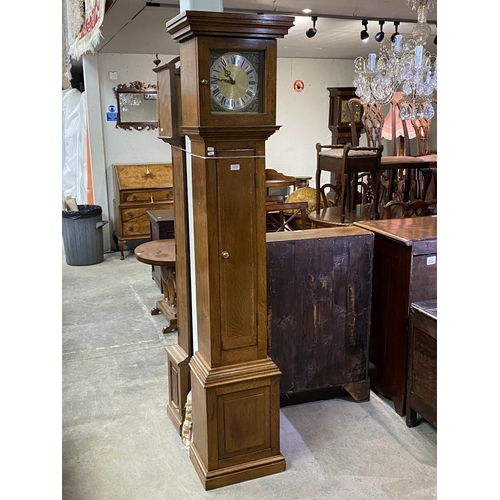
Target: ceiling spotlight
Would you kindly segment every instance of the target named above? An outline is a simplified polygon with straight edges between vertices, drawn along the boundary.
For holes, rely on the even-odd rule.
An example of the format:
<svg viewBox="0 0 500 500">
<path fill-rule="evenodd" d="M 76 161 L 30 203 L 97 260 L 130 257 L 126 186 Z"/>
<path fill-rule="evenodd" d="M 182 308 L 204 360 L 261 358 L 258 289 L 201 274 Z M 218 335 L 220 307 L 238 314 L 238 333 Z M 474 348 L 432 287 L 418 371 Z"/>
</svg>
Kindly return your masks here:
<svg viewBox="0 0 500 500">
<path fill-rule="evenodd" d="M 313 22 L 313 27 L 308 29 L 306 32 L 306 36 L 309 38 L 311 38 L 315 36 L 317 32 L 315 25 L 317 20 L 317 16 L 311 16 L 311 18 Z"/>
<path fill-rule="evenodd" d="M 399 36 L 398 27 L 400 24 L 400 22 L 398 21 L 394 21 L 395 31 L 391 36 L 391 42 L 395 43 L 394 42 L 396 37 L 398 34 Z"/>
<path fill-rule="evenodd" d="M 367 30 L 368 20 L 362 20 L 362 24 L 364 27 L 364 29 L 360 32 L 360 36 L 361 40 L 365 42 L 368 40 L 369 36 L 369 34 Z"/>
<path fill-rule="evenodd" d="M 384 38 L 385 35 L 383 31 L 383 26 L 385 22 L 386 21 L 379 21 L 380 29 L 380 31 L 375 35 L 375 39 L 377 42 L 381 42 Z"/>
<path fill-rule="evenodd" d="M 305 14 L 310 14 L 312 11 L 312 9 L 308 8 L 304 8 L 306 9 L 302 9 L 302 12 Z"/>
</svg>

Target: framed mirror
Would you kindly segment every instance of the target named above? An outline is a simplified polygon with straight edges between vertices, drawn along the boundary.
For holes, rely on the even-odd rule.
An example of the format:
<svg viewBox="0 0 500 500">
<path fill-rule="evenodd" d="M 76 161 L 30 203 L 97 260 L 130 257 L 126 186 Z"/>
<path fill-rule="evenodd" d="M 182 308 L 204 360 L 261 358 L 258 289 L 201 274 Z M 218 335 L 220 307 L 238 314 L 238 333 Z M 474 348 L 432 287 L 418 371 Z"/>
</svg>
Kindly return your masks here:
<svg viewBox="0 0 500 500">
<path fill-rule="evenodd" d="M 128 84 L 121 84 L 114 88 L 118 104 L 118 118 L 116 126 L 125 129 L 135 129 L 139 130 L 146 129 L 156 129 L 158 126 L 157 101 L 157 90 L 156 85 L 146 85 L 138 81 L 135 81 Z"/>
</svg>

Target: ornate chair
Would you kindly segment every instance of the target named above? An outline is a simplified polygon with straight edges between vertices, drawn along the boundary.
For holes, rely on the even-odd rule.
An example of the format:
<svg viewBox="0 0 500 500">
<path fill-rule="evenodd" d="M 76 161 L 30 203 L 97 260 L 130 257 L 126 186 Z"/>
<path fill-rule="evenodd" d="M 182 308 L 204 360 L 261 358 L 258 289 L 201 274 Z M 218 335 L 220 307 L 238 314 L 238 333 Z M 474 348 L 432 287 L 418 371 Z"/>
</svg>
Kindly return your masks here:
<svg viewBox="0 0 500 500">
<path fill-rule="evenodd" d="M 431 162 L 432 166 L 419 169 L 423 179 L 423 184 L 421 192 L 421 198 L 425 200 L 429 188 L 433 180 L 434 182 L 434 193 L 430 196 L 437 197 L 437 154 L 431 151 L 430 144 L 430 130 L 432 119 L 427 120 L 426 118 L 422 117 L 418 119 L 411 119 L 411 122 L 415 131 L 417 140 L 417 156 L 421 158 L 426 158 L 432 161 Z M 430 101 L 435 105 L 437 105 L 437 99 L 433 98 Z M 424 106 L 428 103 L 423 103 L 422 106 Z M 435 155 L 435 165 L 433 162 Z"/>
<path fill-rule="evenodd" d="M 399 142 L 396 130 L 397 115 L 399 111 L 399 99 L 397 95 L 389 102 L 389 111 L 387 115 L 391 121 L 391 154 L 382 156 L 381 163 L 382 170 L 381 177 L 381 188 L 384 192 L 383 199 L 387 202 L 393 199 L 401 199 L 408 200 L 410 196 L 410 188 L 413 176 L 412 172 L 420 161 L 411 155 L 408 127 L 406 121 L 402 121 L 402 138 Z M 379 104 L 363 104 L 363 110 L 362 121 L 367 140 L 368 147 L 380 147 L 382 143 L 383 131 L 386 120 Z M 357 145 L 357 137 L 354 119 L 355 107 L 362 104 L 358 98 L 352 98 L 347 103 L 351 119 L 351 132 L 353 143 Z"/>
<path fill-rule="evenodd" d="M 378 218 L 378 206 L 380 186 L 380 161 L 383 148 L 365 147 L 352 147 L 349 143 L 345 145 L 322 145 L 316 143 L 317 157 L 316 184 L 316 208 L 309 215 L 313 228 L 349 225 L 357 221 Z M 325 186 L 321 184 L 321 175 L 324 170 L 340 175 L 340 186 L 333 186 L 338 198 L 333 206 L 321 208 L 321 204 L 328 200 L 323 190 Z M 358 177 L 361 173 L 369 174 L 373 193 L 372 202 L 366 204 L 358 203 L 357 195 Z"/>
<path fill-rule="evenodd" d="M 385 219 L 404 218 L 437 215 L 437 199 L 427 201 L 422 199 L 416 199 L 408 202 L 404 202 L 399 200 L 393 200 L 384 205 L 383 208 L 382 218 Z"/>
<path fill-rule="evenodd" d="M 297 180 L 294 176 L 288 176 L 276 170 L 272 169 L 265 169 L 266 183 L 266 196 L 272 196 L 278 194 L 272 191 L 276 191 L 276 188 L 286 188 L 291 188 L 292 192 L 295 188 Z"/>
</svg>

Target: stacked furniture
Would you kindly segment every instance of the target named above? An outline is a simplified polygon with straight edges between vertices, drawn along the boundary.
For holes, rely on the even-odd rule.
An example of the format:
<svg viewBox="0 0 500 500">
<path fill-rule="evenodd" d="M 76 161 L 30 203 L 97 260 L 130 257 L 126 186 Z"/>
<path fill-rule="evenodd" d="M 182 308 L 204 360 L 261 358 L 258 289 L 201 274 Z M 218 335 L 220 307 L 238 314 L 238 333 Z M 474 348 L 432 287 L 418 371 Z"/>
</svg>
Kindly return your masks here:
<svg viewBox="0 0 500 500">
<path fill-rule="evenodd" d="M 173 196 L 172 165 L 168 162 L 158 164 L 113 164 L 114 194 L 114 240 L 121 254 L 120 260 L 124 259 L 123 249 L 126 242 L 150 238 L 150 222 L 148 210 L 173 208 Z"/>
</svg>

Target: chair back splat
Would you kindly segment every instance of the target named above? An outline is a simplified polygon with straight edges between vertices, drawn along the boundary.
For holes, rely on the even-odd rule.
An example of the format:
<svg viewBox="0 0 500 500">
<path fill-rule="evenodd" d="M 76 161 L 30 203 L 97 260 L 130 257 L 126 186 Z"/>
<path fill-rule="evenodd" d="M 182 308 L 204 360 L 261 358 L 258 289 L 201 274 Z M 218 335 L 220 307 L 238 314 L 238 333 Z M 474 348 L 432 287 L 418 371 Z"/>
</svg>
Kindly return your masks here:
<svg viewBox="0 0 500 500">
<path fill-rule="evenodd" d="M 405 202 L 397 200 L 392 200 L 383 207 L 382 219 L 406 218 L 437 215 L 437 199 L 427 201 L 422 199 L 416 199 L 408 202 Z"/>
</svg>

